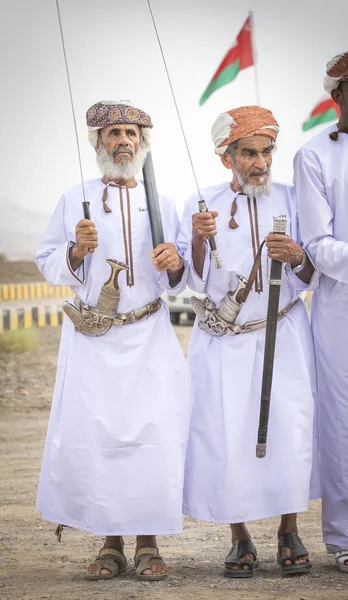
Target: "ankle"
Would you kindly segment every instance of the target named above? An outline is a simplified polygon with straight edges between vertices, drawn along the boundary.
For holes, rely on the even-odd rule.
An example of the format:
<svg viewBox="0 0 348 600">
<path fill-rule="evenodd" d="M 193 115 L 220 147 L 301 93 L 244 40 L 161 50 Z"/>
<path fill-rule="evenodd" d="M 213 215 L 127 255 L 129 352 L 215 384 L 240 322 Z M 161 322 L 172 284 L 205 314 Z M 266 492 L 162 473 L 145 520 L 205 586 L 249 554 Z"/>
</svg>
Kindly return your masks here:
<svg viewBox="0 0 348 600">
<path fill-rule="evenodd" d="M 112 548 L 118 550 L 123 551 L 124 546 L 124 542 L 122 537 L 120 536 L 106 536 L 104 543 L 104 548 Z"/>
<path fill-rule="evenodd" d="M 157 548 L 156 537 L 157 536 L 151 535 L 147 536 L 137 536 L 136 541 L 136 550 L 138 550 L 145 547 Z"/>
<path fill-rule="evenodd" d="M 297 519 L 297 514 L 290 514 L 288 515 L 282 515 L 280 524 L 278 530 L 278 538 L 282 535 L 286 533 L 294 533 L 298 534 Z"/>
<path fill-rule="evenodd" d="M 245 524 L 244 523 L 240 523 L 238 524 L 231 524 L 232 539 L 232 543 L 234 543 L 237 541 L 247 540 L 251 540 L 251 536 Z"/>
</svg>

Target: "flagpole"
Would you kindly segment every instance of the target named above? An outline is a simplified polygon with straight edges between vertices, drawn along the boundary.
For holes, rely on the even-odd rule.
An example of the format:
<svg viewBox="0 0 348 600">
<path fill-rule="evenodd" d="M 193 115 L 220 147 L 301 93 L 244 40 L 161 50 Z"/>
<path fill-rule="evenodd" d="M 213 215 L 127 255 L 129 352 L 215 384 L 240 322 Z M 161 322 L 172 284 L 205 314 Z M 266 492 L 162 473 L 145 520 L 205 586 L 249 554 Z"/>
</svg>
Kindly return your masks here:
<svg viewBox="0 0 348 600">
<path fill-rule="evenodd" d="M 254 41 L 254 16 L 252 11 L 250 11 L 249 14 L 251 29 L 251 38 L 252 50 L 254 65 L 254 75 L 255 83 L 256 97 L 257 105 L 261 106 L 260 91 L 258 75 L 257 58 L 257 54 Z"/>
</svg>

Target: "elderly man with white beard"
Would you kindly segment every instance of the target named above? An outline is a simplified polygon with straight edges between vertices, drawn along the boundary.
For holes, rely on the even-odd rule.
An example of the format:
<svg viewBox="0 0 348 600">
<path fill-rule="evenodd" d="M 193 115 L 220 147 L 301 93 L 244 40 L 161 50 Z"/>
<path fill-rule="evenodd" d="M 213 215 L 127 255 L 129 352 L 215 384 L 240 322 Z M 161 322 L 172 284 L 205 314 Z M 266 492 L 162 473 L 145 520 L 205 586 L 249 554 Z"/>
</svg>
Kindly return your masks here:
<svg viewBox="0 0 348 600">
<path fill-rule="evenodd" d="M 195 291 L 206 294 L 206 300 L 193 299 L 193 305 L 197 315 L 189 351 L 189 364 L 192 380 L 193 409 L 186 460 L 184 494 L 184 513 L 195 518 L 213 522 L 230 524 L 233 544 L 224 564 L 224 575 L 228 577 L 251 577 L 259 563 L 256 549 L 244 522 L 280 515 L 277 562 L 284 574 L 308 572 L 311 567 L 308 553 L 298 534 L 296 512 L 307 510 L 310 491 L 315 383 L 313 352 L 309 321 L 299 292 L 310 287 L 318 277 L 314 268 L 300 244 L 295 198 L 292 187 L 271 182 L 270 170 L 273 152 L 279 128 L 271 112 L 258 106 L 246 106 L 221 114 L 214 123 L 212 133 L 215 150 L 225 167 L 232 171 L 232 181 L 203 190 L 202 194 L 210 212 L 197 212 L 197 196 L 190 197 L 185 208 L 178 244 L 189 265 L 188 285 Z M 275 259 L 285 264 L 282 280 L 266 458 L 259 460 L 255 452 L 258 431 L 268 295 L 268 259 Z M 274 216 L 287 216 L 288 235 L 270 233 Z M 252 271 L 255 264 L 253 284 L 247 299 L 233 293 Z M 207 239 L 214 236 L 223 268 L 215 269 Z M 226 317 L 233 297 L 239 309 L 233 318 Z M 312 496 L 318 495 L 317 469 L 313 469 Z M 256 260 L 260 244 L 265 238 L 268 249 L 261 256 L 261 263 Z"/>
<path fill-rule="evenodd" d="M 44 519 L 62 524 L 56 529 L 59 536 L 64 525 L 107 537 L 95 561 L 88 568 L 88 579 L 109 579 L 127 570 L 122 535 L 136 535 L 135 567 L 138 579 L 161 580 L 167 575 L 168 568 L 159 555 L 155 535 L 180 533 L 182 529 L 182 496 L 184 461 L 190 412 L 187 366 L 169 318 L 168 308 L 160 297 L 164 288 L 174 295 L 185 286 L 184 263 L 175 246 L 179 224 L 174 204 L 166 196 L 158 195 L 166 242 L 152 250 L 150 224 L 143 181 L 135 178 L 150 148 L 149 130 L 152 126 L 150 116 L 129 102 L 98 102 L 87 111 L 88 137 L 95 150 L 102 177 L 84 182 L 85 198 L 90 202 L 91 220 L 81 219 L 83 193 L 80 184 L 62 196 L 37 251 L 36 263 L 50 285 L 69 285 L 76 295 L 65 311 L 72 317 L 64 320 L 58 362 L 57 376 L 38 492 L 37 507 Z M 111 302 L 116 302 L 114 313 L 108 312 Z M 102 305 L 105 313 L 98 322 Z"/>
</svg>

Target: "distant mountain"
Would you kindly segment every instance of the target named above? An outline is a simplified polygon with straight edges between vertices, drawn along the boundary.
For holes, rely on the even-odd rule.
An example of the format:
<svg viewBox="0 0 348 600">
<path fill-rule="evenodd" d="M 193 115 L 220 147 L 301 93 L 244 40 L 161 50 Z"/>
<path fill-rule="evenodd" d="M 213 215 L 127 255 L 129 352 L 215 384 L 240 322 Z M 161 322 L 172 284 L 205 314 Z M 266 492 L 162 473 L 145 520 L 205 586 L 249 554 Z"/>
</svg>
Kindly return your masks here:
<svg viewBox="0 0 348 600">
<path fill-rule="evenodd" d="M 33 260 L 34 254 L 40 239 L 50 219 L 50 215 L 17 206 L 0 198 L 0 254 L 5 254 L 9 260 Z"/>
</svg>

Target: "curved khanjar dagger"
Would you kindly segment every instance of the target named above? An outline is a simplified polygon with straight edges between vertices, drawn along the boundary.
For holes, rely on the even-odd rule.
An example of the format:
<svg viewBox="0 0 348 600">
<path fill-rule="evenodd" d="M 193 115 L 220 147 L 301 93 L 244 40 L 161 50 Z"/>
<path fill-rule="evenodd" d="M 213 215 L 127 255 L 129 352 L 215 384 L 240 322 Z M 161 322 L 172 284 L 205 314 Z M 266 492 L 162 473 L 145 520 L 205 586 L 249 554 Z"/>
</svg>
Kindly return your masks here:
<svg viewBox="0 0 348 600">
<path fill-rule="evenodd" d="M 161 42 L 152 10 L 150 0 L 146 0 L 149 10 L 159 46 L 168 80 L 176 111 L 180 125 L 191 166 L 197 189 L 200 200 L 198 201 L 199 211 L 204 212 L 208 211 L 205 201 L 202 197 L 195 171 L 191 155 L 182 122 L 176 99 L 170 77 Z M 211 248 L 214 262 L 216 268 L 221 268 L 221 263 L 216 244 L 215 237 L 213 236 L 208 239 L 209 244 Z"/>
<path fill-rule="evenodd" d="M 75 297 L 75 305 L 66 300 L 61 307 L 74 324 L 75 330 L 89 336 L 100 336 L 106 333 L 113 325 L 113 320 L 116 315 L 120 297 L 120 289 L 118 285 L 118 276 L 121 270 L 128 270 L 128 266 L 121 262 L 113 259 L 107 259 L 106 262 L 111 266 L 111 274 L 108 280 L 102 286 L 96 307 L 92 307 L 83 303 L 77 295 Z"/>
</svg>

